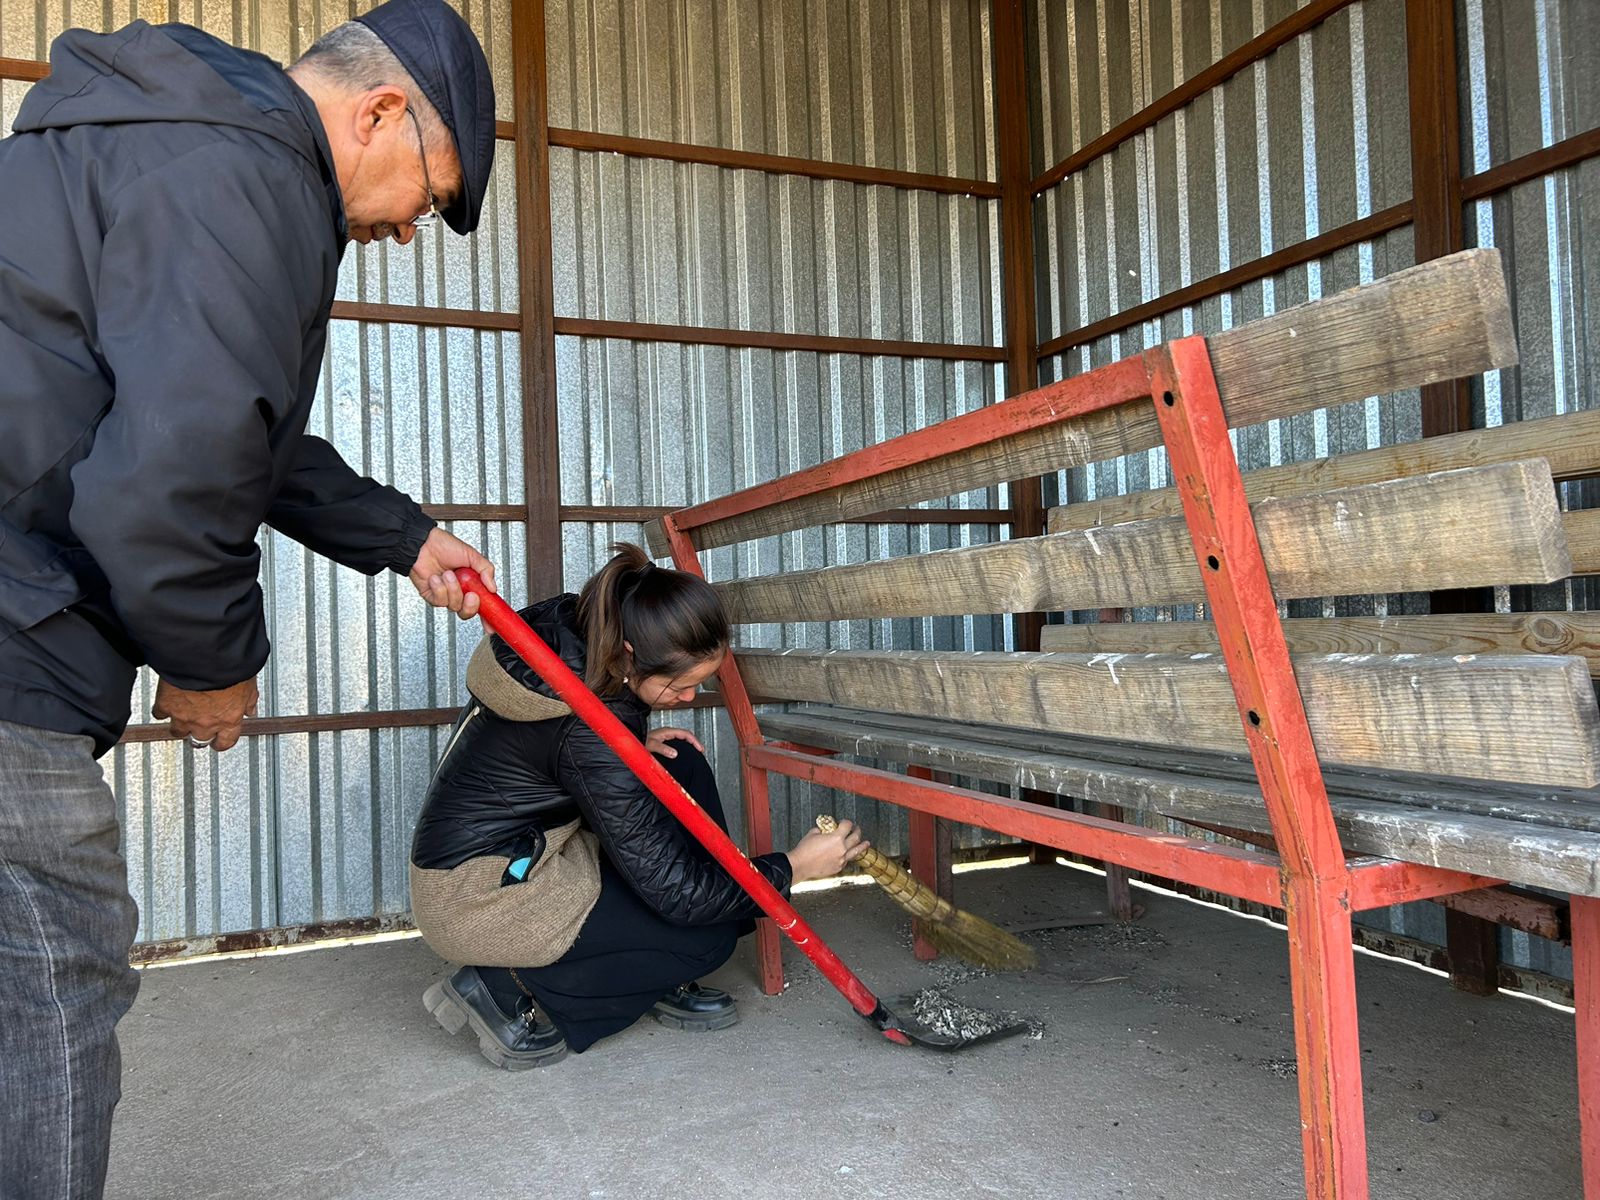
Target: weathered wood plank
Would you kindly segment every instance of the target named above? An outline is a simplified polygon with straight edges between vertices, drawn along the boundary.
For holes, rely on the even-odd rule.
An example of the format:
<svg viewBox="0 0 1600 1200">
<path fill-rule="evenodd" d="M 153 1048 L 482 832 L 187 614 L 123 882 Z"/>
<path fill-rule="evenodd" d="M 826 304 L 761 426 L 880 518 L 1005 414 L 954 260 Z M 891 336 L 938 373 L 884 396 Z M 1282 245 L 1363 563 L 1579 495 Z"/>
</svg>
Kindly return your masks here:
<svg viewBox="0 0 1600 1200">
<path fill-rule="evenodd" d="M 1421 264 L 1368 284 L 1208 338 L 1213 367 L 1230 425 L 1239 426 L 1513 364 L 1517 356 L 1503 274 L 1497 250 L 1470 250 Z M 693 532 L 696 545 L 704 549 L 807 527 L 1110 458 L 1161 444 L 1159 428 L 1152 407 L 1139 401 L 1076 421 L 902 467 L 877 477 L 709 524 Z M 658 521 L 645 528 L 653 554 L 668 553 Z"/>
<path fill-rule="evenodd" d="M 1549 654 L 1582 656 L 1588 663 L 1591 676 L 1600 675 L 1600 612 L 1536 612 L 1532 613 L 1477 613 L 1384 617 L 1290 618 L 1282 624 L 1292 654 Z M 1084 653 L 1217 653 L 1220 649 L 1213 624 L 1207 620 L 1047 625 L 1043 631 L 1041 650 Z"/>
<path fill-rule="evenodd" d="M 736 655 L 747 688 L 773 698 L 835 704 L 1042 730 L 1055 730 L 1193 749 L 1237 750 L 1245 744 L 1225 665 L 1220 656 L 1022 654 L 906 651 L 751 651 Z M 1336 655 L 1301 659 L 1295 667 L 1319 756 L 1328 762 L 1578 787 L 1595 785 L 1600 718 L 1584 660 L 1556 656 L 1394 657 Z M 1509 720 L 1518 713 L 1538 713 L 1538 721 Z"/>
<path fill-rule="evenodd" d="M 1600 509 L 1564 512 L 1562 516 L 1563 528 L 1573 563 L 1573 575 L 1591 575 L 1600 574 Z"/>
<path fill-rule="evenodd" d="M 815 717 L 858 734 L 881 738 L 885 744 L 981 744 L 1008 753 L 1019 751 L 1063 758 L 1085 758 L 1117 766 L 1156 770 L 1176 775 L 1222 779 L 1255 787 L 1256 774 L 1248 755 L 1178 749 L 1047 731 L 1024 730 L 875 711 L 810 705 L 779 716 Z M 1328 789 L 1344 795 L 1428 809 L 1600 833 L 1600 790 L 1550 787 L 1334 766 L 1323 769 Z"/>
<path fill-rule="evenodd" d="M 1252 506 L 1265 560 L 1278 598 L 1452 588 L 1511 582 L 1552 582 L 1572 574 L 1559 511 L 1544 459 L 1405 478 L 1293 498 L 1264 500 Z M 1206 599 L 1186 522 L 1179 516 L 864 563 L 768 576 L 717 585 L 732 622 L 747 623 L 970 614 L 1188 603 Z"/>
<path fill-rule="evenodd" d="M 1540 457 L 1548 459 L 1554 479 L 1561 481 L 1600 472 L 1600 410 L 1589 410 L 1549 418 L 1436 437 L 1371 450 L 1250 471 L 1243 475 L 1248 499 L 1293 496 L 1407 476 Z M 1175 488 L 1160 488 L 1051 508 L 1048 529 L 1052 533 L 1183 514 L 1180 500 Z"/>
<path fill-rule="evenodd" d="M 946 731 L 885 731 L 857 725 L 851 719 L 805 711 L 763 714 L 761 721 L 765 734 L 879 761 L 916 764 L 969 777 L 1072 796 L 1185 819 L 1219 823 L 1270 833 L 1270 823 L 1254 778 L 1228 779 L 1204 774 L 1205 757 L 1188 755 L 1191 772 L 1177 772 L 1139 761 L 1119 762 L 1096 757 L 1098 746 L 1079 756 L 1048 750 L 995 746 L 981 740 L 967 741 Z M 1330 806 L 1346 850 L 1484 874 L 1582 895 L 1600 895 L 1600 832 L 1545 827 L 1487 816 L 1389 802 L 1339 791 L 1338 776 L 1329 776 Z"/>
</svg>

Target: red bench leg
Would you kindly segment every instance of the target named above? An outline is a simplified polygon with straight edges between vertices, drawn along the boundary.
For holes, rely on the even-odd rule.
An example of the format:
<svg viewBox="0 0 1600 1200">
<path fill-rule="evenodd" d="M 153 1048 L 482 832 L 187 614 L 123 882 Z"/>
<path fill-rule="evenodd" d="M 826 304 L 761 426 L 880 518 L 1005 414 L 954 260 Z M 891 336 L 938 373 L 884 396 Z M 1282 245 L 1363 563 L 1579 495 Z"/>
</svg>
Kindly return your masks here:
<svg viewBox="0 0 1600 1200">
<path fill-rule="evenodd" d="M 950 899 L 953 891 L 948 824 L 930 814 L 912 809 L 909 815 L 910 868 L 914 877 L 931 888 L 941 897 Z M 919 920 L 913 920 L 913 948 L 915 957 L 922 962 L 936 959 L 940 952 L 928 938 L 926 924 Z M 936 777 L 931 769 L 912 765 L 907 771 L 909 777 L 931 781 Z"/>
<path fill-rule="evenodd" d="M 1578 1090 L 1581 1136 L 1583 1192 L 1584 1200 L 1600 1200 L 1600 898 L 1571 896 L 1570 907 L 1574 980 Z"/>
<path fill-rule="evenodd" d="M 742 768 L 743 797 L 747 852 L 751 857 L 770 852 L 772 840 L 768 773 L 745 764 Z M 776 995 L 783 990 L 784 983 L 781 950 L 781 934 L 771 919 L 763 917 L 757 920 L 756 937 L 757 967 L 760 985 L 765 994 Z"/>
<path fill-rule="evenodd" d="M 1367 1159 L 1350 914 L 1343 885 L 1292 879 L 1285 886 L 1307 1197 L 1311 1200 L 1368 1200 Z"/>
</svg>

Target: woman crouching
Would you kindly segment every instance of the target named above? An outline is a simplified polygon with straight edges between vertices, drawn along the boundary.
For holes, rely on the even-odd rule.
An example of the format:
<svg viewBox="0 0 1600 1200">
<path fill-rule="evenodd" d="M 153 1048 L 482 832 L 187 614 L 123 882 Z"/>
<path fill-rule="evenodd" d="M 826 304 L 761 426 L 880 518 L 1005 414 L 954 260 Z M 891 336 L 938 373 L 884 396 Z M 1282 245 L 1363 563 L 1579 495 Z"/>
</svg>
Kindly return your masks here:
<svg viewBox="0 0 1600 1200">
<path fill-rule="evenodd" d="M 591 729 L 497 636 L 489 636 L 471 657 L 467 680 L 471 698 L 458 719 L 429 788 L 414 837 L 410 874 L 414 919 L 430 947 L 449 960 L 468 964 L 427 990 L 423 1001 L 447 1032 L 471 1025 L 485 1058 L 508 1070 L 544 1066 L 626 1028 L 647 1012 L 666 1025 L 700 1031 L 726 1028 L 738 1020 L 734 997 L 694 982 L 726 962 L 761 910 Z M 684 704 L 722 664 L 730 641 L 727 619 L 714 589 L 698 576 L 655 567 L 639 546 L 618 544 L 615 557 L 581 590 L 522 609 L 522 616 L 720 826 L 728 827 L 713 773 L 694 734 L 684 729 L 645 729 L 650 710 Z M 866 848 L 858 829 L 843 821 L 835 833 L 809 832 L 792 851 L 755 857 L 755 868 L 786 896 L 792 883 L 833 875 Z"/>
</svg>

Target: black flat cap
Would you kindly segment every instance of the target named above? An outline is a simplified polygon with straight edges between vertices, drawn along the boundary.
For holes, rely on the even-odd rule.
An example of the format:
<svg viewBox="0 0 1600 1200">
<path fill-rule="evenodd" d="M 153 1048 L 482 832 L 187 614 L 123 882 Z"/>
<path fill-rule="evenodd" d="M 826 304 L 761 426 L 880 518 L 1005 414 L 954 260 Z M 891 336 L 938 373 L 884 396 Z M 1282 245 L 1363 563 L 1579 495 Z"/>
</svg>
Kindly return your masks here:
<svg viewBox="0 0 1600 1200">
<path fill-rule="evenodd" d="M 391 0 L 355 19 L 366 25 L 389 47 L 450 130 L 462 167 L 462 189 L 452 204 L 440 211 L 446 223 L 458 233 L 467 234 L 477 227 L 492 167 L 495 145 L 495 96 L 487 58 L 470 27 L 444 0 Z"/>
</svg>

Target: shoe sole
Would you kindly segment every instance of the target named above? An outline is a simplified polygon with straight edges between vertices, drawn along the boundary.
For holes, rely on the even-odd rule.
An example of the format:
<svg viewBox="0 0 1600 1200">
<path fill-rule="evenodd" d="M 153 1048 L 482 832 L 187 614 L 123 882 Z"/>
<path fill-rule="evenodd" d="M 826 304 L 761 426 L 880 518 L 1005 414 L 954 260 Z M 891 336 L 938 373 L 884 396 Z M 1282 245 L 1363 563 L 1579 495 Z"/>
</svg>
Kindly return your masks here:
<svg viewBox="0 0 1600 1200">
<path fill-rule="evenodd" d="M 442 1029 L 453 1036 L 469 1025 L 477 1036 L 480 1053 L 490 1063 L 502 1069 L 514 1071 L 542 1068 L 556 1063 L 568 1055 L 568 1048 L 564 1040 L 559 1046 L 535 1052 L 509 1052 L 477 1014 L 448 985 L 448 980 L 432 984 L 424 994 L 423 1002 Z"/>
<path fill-rule="evenodd" d="M 735 1009 L 718 1015 L 702 1016 L 686 1016 L 653 1008 L 652 1014 L 659 1023 L 667 1027 L 689 1032 L 701 1033 L 716 1031 L 728 1028 L 739 1022 L 739 1012 Z"/>
</svg>

